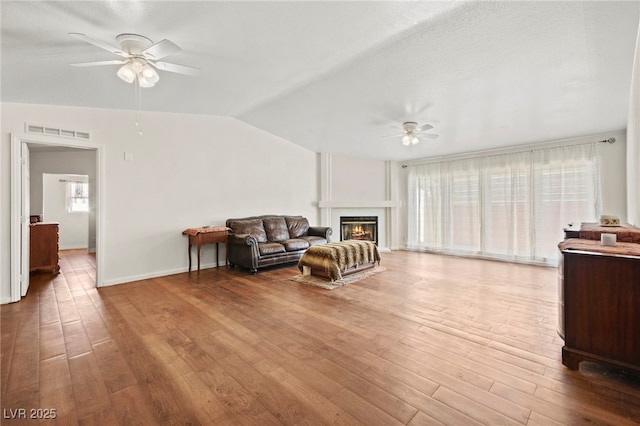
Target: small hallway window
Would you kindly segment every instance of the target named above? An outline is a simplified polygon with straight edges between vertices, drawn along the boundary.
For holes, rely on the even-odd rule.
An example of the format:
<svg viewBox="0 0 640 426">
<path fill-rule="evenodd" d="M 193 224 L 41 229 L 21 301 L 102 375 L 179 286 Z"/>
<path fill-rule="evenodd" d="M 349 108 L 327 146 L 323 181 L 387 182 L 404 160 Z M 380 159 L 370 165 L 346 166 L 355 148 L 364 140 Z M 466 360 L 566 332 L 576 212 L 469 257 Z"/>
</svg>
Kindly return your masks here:
<svg viewBox="0 0 640 426">
<path fill-rule="evenodd" d="M 81 182 L 69 181 L 66 183 L 67 203 L 67 212 L 89 212 L 89 198 L 88 182 Z"/>
</svg>

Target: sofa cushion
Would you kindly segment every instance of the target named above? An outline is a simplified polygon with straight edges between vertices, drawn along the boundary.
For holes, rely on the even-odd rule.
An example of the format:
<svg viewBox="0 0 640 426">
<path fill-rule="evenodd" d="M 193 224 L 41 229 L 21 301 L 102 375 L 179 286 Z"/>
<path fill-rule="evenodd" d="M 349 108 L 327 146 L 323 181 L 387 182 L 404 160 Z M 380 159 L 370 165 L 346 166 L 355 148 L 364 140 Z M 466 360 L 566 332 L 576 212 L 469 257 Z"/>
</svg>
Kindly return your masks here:
<svg viewBox="0 0 640 426">
<path fill-rule="evenodd" d="M 318 245 L 327 244 L 327 240 L 324 238 L 316 236 L 303 236 L 299 238 L 306 240 L 309 244 L 311 246 Z"/>
<path fill-rule="evenodd" d="M 281 242 L 284 246 L 287 252 L 302 250 L 306 250 L 309 246 L 309 242 L 303 239 L 289 239 Z"/>
<path fill-rule="evenodd" d="M 267 218 L 263 219 L 264 228 L 266 232 L 266 236 L 268 241 L 272 241 L 276 242 L 285 240 L 289 239 L 289 232 L 284 217 L 274 217 L 272 218 Z"/>
<path fill-rule="evenodd" d="M 259 243 L 258 246 L 259 251 L 260 255 L 267 255 L 280 253 L 284 253 L 285 251 L 285 246 L 279 243 L 267 242 L 263 243 Z"/>
<path fill-rule="evenodd" d="M 289 237 L 293 239 L 294 238 L 298 238 L 306 234 L 309 228 L 309 223 L 307 219 L 302 217 L 286 217 L 286 221 L 289 233 Z"/>
<path fill-rule="evenodd" d="M 249 234 L 255 238 L 258 243 L 262 243 L 267 242 L 267 238 L 262 219 L 251 219 L 247 220 L 240 220 L 232 221 L 229 226 L 235 234 Z"/>
</svg>

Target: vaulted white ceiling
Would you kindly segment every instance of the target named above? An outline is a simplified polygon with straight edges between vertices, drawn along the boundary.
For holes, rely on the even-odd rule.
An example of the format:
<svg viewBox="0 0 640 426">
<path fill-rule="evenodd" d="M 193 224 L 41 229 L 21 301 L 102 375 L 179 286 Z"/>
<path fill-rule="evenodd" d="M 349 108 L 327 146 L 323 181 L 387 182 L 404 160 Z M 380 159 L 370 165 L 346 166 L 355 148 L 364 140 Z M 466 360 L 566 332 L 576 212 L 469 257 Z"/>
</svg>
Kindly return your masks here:
<svg viewBox="0 0 640 426">
<path fill-rule="evenodd" d="M 624 129 L 626 124 L 634 47 L 640 19 L 640 1 L 483 2 L 361 2 L 349 1 L 287 2 L 152 1 L 103 1 L 1 1 L 1 100 L 11 102 L 136 109 L 134 89 L 116 76 L 117 65 L 87 68 L 69 67 L 69 63 L 118 59 L 112 54 L 68 36 L 69 32 L 78 32 L 116 46 L 115 36 L 121 33 L 139 33 L 157 42 L 166 37 L 184 50 L 164 60 L 203 69 L 200 77 L 191 77 L 163 72 L 156 87 L 142 90 L 141 109 L 153 111 L 231 116 L 314 151 L 368 158 L 402 160 L 553 140 Z M 404 120 L 432 124 L 439 137 L 408 148 L 401 145 L 400 138 L 387 138 Z"/>
</svg>

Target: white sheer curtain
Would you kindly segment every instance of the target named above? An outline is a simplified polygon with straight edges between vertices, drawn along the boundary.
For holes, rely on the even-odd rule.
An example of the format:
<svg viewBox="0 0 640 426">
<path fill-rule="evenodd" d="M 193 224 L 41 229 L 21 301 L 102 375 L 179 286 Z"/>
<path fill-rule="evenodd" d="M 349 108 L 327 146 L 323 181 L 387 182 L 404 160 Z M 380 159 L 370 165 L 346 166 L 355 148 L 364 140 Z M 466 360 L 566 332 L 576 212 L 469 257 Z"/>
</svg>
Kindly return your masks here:
<svg viewBox="0 0 640 426">
<path fill-rule="evenodd" d="M 410 213 L 408 246 L 416 248 L 427 248 L 431 250 L 472 254 L 480 252 L 480 184 L 478 163 L 474 160 L 460 160 L 409 167 L 409 193 L 408 204 Z"/>
<path fill-rule="evenodd" d="M 562 229 L 572 222 L 597 222 L 601 213 L 600 163 L 596 151 L 596 141 L 595 143 L 534 151 L 533 160 L 534 175 L 533 180 L 535 189 L 533 203 L 535 240 L 533 258 L 541 260 L 557 258 L 557 245 L 563 236 Z"/>
<path fill-rule="evenodd" d="M 600 213 L 600 189 L 599 164 L 595 143 L 585 144 L 466 159 L 445 161 L 409 166 L 408 174 L 409 248 L 456 254 L 497 258 L 511 260 L 555 264 L 557 260 L 557 243 L 563 238 L 563 229 L 570 222 L 596 221 Z"/>
<path fill-rule="evenodd" d="M 532 240 L 530 232 L 532 221 L 532 212 L 530 200 L 532 195 L 531 180 L 532 171 L 531 162 L 531 152 L 523 152 L 507 155 L 493 156 L 482 159 L 485 171 L 485 190 L 486 196 L 484 222 L 484 253 L 491 253 L 495 256 L 526 259 L 532 251 Z"/>
<path fill-rule="evenodd" d="M 627 193 L 628 215 L 627 221 L 632 224 L 640 227 L 640 22 L 639 25 L 636 45 L 631 87 L 627 131 Z"/>
</svg>

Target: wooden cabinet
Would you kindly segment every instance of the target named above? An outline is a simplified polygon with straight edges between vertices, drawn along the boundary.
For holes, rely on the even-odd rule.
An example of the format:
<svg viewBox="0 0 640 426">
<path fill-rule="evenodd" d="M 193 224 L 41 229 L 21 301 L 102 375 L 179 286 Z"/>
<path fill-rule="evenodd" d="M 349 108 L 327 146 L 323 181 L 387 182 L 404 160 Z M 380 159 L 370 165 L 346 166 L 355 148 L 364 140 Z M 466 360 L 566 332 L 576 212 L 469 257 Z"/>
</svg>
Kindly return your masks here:
<svg viewBox="0 0 640 426">
<path fill-rule="evenodd" d="M 562 273 L 559 282 L 562 286 L 560 305 L 564 310 L 559 329 L 563 331 L 565 344 L 562 350 L 562 360 L 564 365 L 571 369 L 577 369 L 581 361 L 601 362 L 633 370 L 640 371 L 640 256 L 619 255 L 582 251 L 562 250 Z"/>
<path fill-rule="evenodd" d="M 59 227 L 58 223 L 50 222 L 41 222 L 30 225 L 30 271 L 38 270 L 42 269 L 46 270 L 50 270 L 54 273 L 59 273 L 59 259 L 58 255 L 59 243 Z"/>
</svg>

